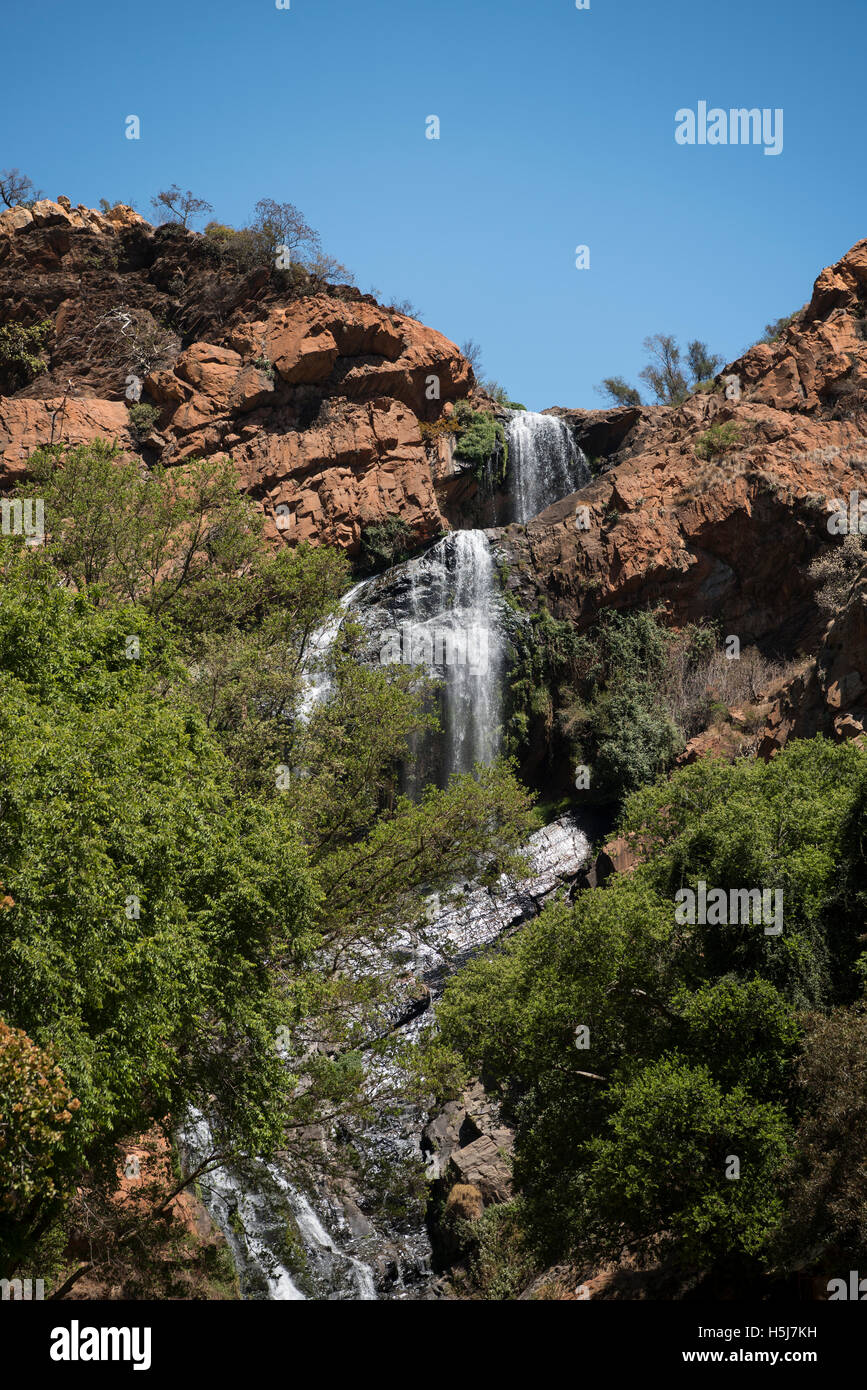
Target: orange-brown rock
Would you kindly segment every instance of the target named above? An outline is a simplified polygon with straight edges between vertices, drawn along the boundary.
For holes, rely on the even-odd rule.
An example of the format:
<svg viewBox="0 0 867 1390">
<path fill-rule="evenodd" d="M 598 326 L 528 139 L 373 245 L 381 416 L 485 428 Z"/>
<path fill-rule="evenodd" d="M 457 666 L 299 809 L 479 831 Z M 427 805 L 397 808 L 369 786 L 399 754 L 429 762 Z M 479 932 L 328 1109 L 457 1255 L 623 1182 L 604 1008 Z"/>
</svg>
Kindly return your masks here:
<svg viewBox="0 0 867 1390">
<path fill-rule="evenodd" d="M 810 303 L 774 343 L 757 345 L 719 374 L 713 391 L 696 393 L 680 406 L 638 410 L 606 470 L 579 493 L 554 505 L 524 527 L 506 528 L 499 541 L 510 566 L 513 587 L 530 607 L 543 596 L 556 616 L 587 626 L 601 607 L 657 606 L 676 625 L 712 617 L 745 645 L 756 641 L 782 651 L 815 650 L 823 626 L 807 564 L 822 549 L 838 542 L 827 529 L 831 501 L 862 485 L 867 459 L 867 378 L 867 240 L 819 277 Z M 733 426 L 737 437 L 710 460 L 702 459 L 711 427 Z M 740 380 L 740 399 L 727 399 L 724 380 L 732 374 Z M 585 427 L 575 418 L 576 436 Z M 572 419 L 584 413 L 558 412 Z"/>
<path fill-rule="evenodd" d="M 142 382 L 141 402 L 158 410 L 157 427 L 143 441 L 146 462 L 173 465 L 197 456 L 230 455 L 238 465 L 241 486 L 259 502 L 274 525 L 274 507 L 288 504 L 290 521 L 280 529 L 287 540 L 327 541 L 357 552 L 362 526 L 395 514 L 405 519 L 420 544 L 449 527 L 443 509 L 455 472 L 423 443 L 418 421 L 438 418 L 446 404 L 470 393 L 473 372 L 456 347 L 439 333 L 346 287 L 322 286 L 317 294 L 288 291 L 266 266 L 245 275 L 226 269 L 209 239 L 171 225 L 153 229 L 130 209 L 118 206 L 105 215 L 73 206 L 64 198 L 0 214 L 0 316 L 28 324 L 50 318 L 54 330 L 46 346 L 47 371 L 10 397 L 0 397 L 0 481 L 19 475 L 32 448 L 50 439 L 53 409 L 71 381 L 67 409 L 54 420 L 54 441 L 78 443 L 105 434 L 131 449 L 124 395 L 130 375 Z"/>
<path fill-rule="evenodd" d="M 65 441 L 73 445 L 89 442 L 96 437 L 116 439 L 122 448 L 129 448 L 128 412 L 122 403 L 97 399 L 56 396 L 48 399 L 0 398 L 0 454 L 5 478 L 9 481 L 23 476 L 27 459 L 34 450 L 52 439 Z"/>
</svg>

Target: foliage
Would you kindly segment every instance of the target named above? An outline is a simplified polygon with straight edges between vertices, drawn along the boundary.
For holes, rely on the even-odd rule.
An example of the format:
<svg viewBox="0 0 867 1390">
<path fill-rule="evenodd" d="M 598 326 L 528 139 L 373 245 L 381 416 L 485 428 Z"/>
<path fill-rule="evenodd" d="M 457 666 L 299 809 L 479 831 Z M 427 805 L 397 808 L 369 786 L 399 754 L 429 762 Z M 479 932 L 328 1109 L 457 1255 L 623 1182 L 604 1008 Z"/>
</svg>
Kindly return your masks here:
<svg viewBox="0 0 867 1390">
<path fill-rule="evenodd" d="M 656 402 L 669 405 L 678 405 L 686 399 L 691 390 L 706 389 L 725 359 L 711 352 L 706 343 L 696 338 L 687 344 L 685 364 L 680 347 L 672 335 L 657 333 L 645 338 L 643 346 L 650 359 L 638 375 L 650 389 Z M 604 378 L 596 390 L 616 404 L 637 406 L 642 403 L 640 393 L 620 375 Z"/>
<path fill-rule="evenodd" d="M 765 325 L 763 336 L 759 340 L 759 342 L 772 343 L 778 340 L 787 327 L 788 327 L 798 318 L 801 311 L 796 311 L 788 315 L 783 316 Z"/>
<path fill-rule="evenodd" d="M 864 546 L 864 538 L 860 533 L 852 532 L 843 536 L 840 542 L 817 555 L 810 565 L 808 571 L 810 578 L 817 582 L 816 602 L 826 614 L 835 615 L 845 608 L 854 585 L 863 571 L 867 556 Z"/>
<path fill-rule="evenodd" d="M 191 190 L 182 191 L 177 184 L 172 184 L 168 189 L 160 192 L 150 200 L 157 215 L 162 215 L 168 212 L 171 216 L 166 220 L 174 221 L 186 229 L 191 221 L 213 211 L 212 204 L 195 196 Z"/>
<path fill-rule="evenodd" d="M 330 281 L 353 284 L 353 275 L 338 261 L 324 252 L 319 234 L 306 221 L 299 209 L 292 203 L 266 198 L 256 204 L 254 218 L 250 225 L 237 229 L 213 220 L 206 225 L 205 234 L 211 244 L 218 248 L 223 259 L 243 274 L 267 266 L 278 285 L 285 290 L 308 293 Z"/>
<path fill-rule="evenodd" d="M 784 1204 L 774 1181 L 788 1152 L 789 1126 L 781 1106 L 758 1102 L 740 1083 L 724 1091 L 704 1066 L 690 1066 L 675 1058 L 663 1058 L 648 1065 L 636 1076 L 611 1088 L 612 1116 L 604 1132 L 588 1147 L 587 1200 L 612 1241 L 623 1227 L 641 1235 L 665 1229 L 667 1239 L 676 1242 L 677 1261 L 693 1265 L 760 1255 L 781 1216 Z M 737 1180 L 725 1175 L 731 1157 L 741 1164 Z"/>
<path fill-rule="evenodd" d="M 129 429 L 134 439 L 141 444 L 156 426 L 159 416 L 159 410 L 154 406 L 141 402 L 135 402 L 129 406 Z"/>
<path fill-rule="evenodd" d="M 711 353 L 706 344 L 700 340 L 692 340 L 687 345 L 687 362 L 689 369 L 690 380 L 696 384 L 708 382 L 714 377 L 724 363 L 724 359 L 721 355 Z"/>
<path fill-rule="evenodd" d="M 100 441 L 64 449 L 48 447 L 36 451 L 29 462 L 29 476 L 38 484 L 50 522 L 46 551 L 67 584 L 79 589 L 93 588 L 96 603 L 115 598 L 140 602 L 155 613 L 180 605 L 182 592 L 192 588 L 213 589 L 250 565 L 257 551 L 261 522 L 251 503 L 237 492 L 235 468 L 227 461 L 195 461 L 177 468 L 144 470 L 136 461 L 122 458 L 116 445 Z M 29 496 L 32 484 L 18 489 Z"/>
<path fill-rule="evenodd" d="M 545 612 L 531 616 L 529 628 L 516 630 L 517 666 L 511 682 L 509 727 L 510 745 L 516 753 L 528 737 L 533 720 L 544 720 L 548 743 L 564 751 L 570 765 L 592 765 L 592 799 L 615 801 L 668 767 L 683 741 L 660 696 L 668 664 L 669 637 L 650 613 L 604 611 L 587 634 L 580 635 Z"/>
<path fill-rule="evenodd" d="M 707 431 L 699 435 L 696 441 L 695 450 L 697 457 L 703 460 L 711 460 L 725 453 L 737 445 L 740 435 L 740 428 L 732 422 L 712 424 Z"/>
<path fill-rule="evenodd" d="M 95 608 L 87 594 L 72 595 L 53 584 L 50 567 L 41 557 L 30 557 L 25 567 L 10 570 L 0 594 L 4 744 L 1 758 L 6 813 L 0 833 L 0 860 L 13 904 L 0 933 L 0 1010 L 42 1046 L 54 1045 L 69 1084 L 81 1102 L 79 1136 L 91 1163 L 108 1167 L 114 1141 L 193 1105 L 210 1116 L 217 1137 L 264 1147 L 277 1141 L 286 1081 L 273 1048 L 279 996 L 265 963 L 303 954 L 317 894 L 288 807 L 278 799 L 262 804 L 235 801 L 227 760 L 193 708 L 165 689 L 175 669 L 170 646 L 148 613 L 128 607 Z M 130 660 L 127 639 L 131 632 L 139 638 L 139 657 Z"/>
<path fill-rule="evenodd" d="M 520 1231 L 539 1261 L 610 1258 L 641 1243 L 691 1267 L 745 1277 L 772 1268 L 792 1269 L 827 1248 L 849 1262 L 865 1255 L 864 1191 L 857 1150 L 858 1116 L 866 1106 L 863 1011 L 848 1005 L 862 980 L 867 755 L 817 739 L 788 745 L 771 763 L 701 761 L 628 799 L 621 825 L 641 856 L 637 867 L 569 903 L 551 904 L 501 948 L 475 960 L 450 980 L 438 1010 L 437 1048 L 456 1052 L 456 1064 L 480 1075 L 516 1116 L 515 1205 Z M 674 915 L 674 893 L 700 879 L 725 889 L 746 885 L 783 890 L 784 933 L 769 938 L 757 924 L 679 926 Z M 589 1030 L 586 1049 L 575 1044 L 579 1024 Z M 726 1176 L 732 1155 L 740 1160 L 740 1177 Z M 804 1011 L 834 1009 L 825 1021 Z"/>
<path fill-rule="evenodd" d="M 362 562 L 365 569 L 369 572 L 376 572 L 400 563 L 410 555 L 414 539 L 414 533 L 412 528 L 398 513 L 387 517 L 381 522 L 370 523 L 362 528 L 360 538 Z"/>
<path fill-rule="evenodd" d="M 506 408 L 515 408 L 512 402 L 508 391 L 499 383 L 492 379 L 485 379 L 480 382 L 480 389 L 492 399 L 497 404 Z"/>
<path fill-rule="evenodd" d="M 315 632 L 336 613 L 347 579 L 346 558 L 323 547 L 266 548 L 253 506 L 239 494 L 232 466 L 209 463 L 150 473 L 99 443 L 40 451 L 27 465 L 46 500 L 48 539 L 38 550 L 0 543 L 0 687 L 2 695 L 0 874 L 9 891 L 9 910 L 0 922 L 0 1013 L 42 1048 L 53 1048 L 70 1092 L 81 1102 L 68 1156 L 75 1183 L 87 1189 L 87 1202 L 61 1218 L 45 1204 L 51 1239 L 73 1229 L 109 1264 L 121 1240 L 95 1213 L 111 1213 L 118 1143 L 156 1128 L 168 1132 L 191 1107 L 207 1118 L 212 1136 L 208 1164 L 289 1149 L 297 1174 L 330 1162 L 308 1126 L 337 1125 L 347 1152 L 362 1152 L 374 1104 L 400 1107 L 450 1076 L 450 1064 L 401 1065 L 392 1018 L 418 987 L 403 961 L 385 950 L 399 921 L 425 932 L 427 895 L 462 878 L 524 871 L 517 849 L 529 830 L 529 798 L 506 765 L 481 769 L 409 802 L 396 792 L 409 740 L 431 724 L 419 671 L 362 664 L 358 632 L 348 620 L 324 661 L 328 690 L 313 708 L 304 709 Z M 2 1233 L 4 1263 L 16 1264 L 48 1238 L 36 1222 L 16 1245 Z M 384 965 L 370 974 L 373 950 Z"/>
<path fill-rule="evenodd" d="M 782 1266 L 800 1266 L 825 1254 L 839 1261 L 841 1274 L 867 1253 L 867 1194 L 861 1137 L 867 1116 L 867 1021 L 863 1005 L 833 1010 L 828 1016 L 810 1015 L 803 1051 L 798 1061 L 795 1079 L 799 1116 L 794 1149 L 785 1171 L 786 1210 L 774 1251 Z"/>
<path fill-rule="evenodd" d="M 617 405 L 632 406 L 640 406 L 642 403 L 639 391 L 628 383 L 622 376 L 612 376 L 603 379 L 596 390 Z"/>
<path fill-rule="evenodd" d="M 508 448 L 504 426 L 491 413 L 484 411 L 474 411 L 466 401 L 458 401 L 455 412 L 458 423 L 458 433 L 455 448 L 455 456 L 475 465 L 477 473 L 481 476 L 489 469 L 496 458 L 499 462 L 498 471 L 500 479 L 504 477 L 508 462 Z"/>
<path fill-rule="evenodd" d="M 0 326 L 0 385 L 6 394 L 11 394 L 23 387 L 47 369 L 47 362 L 40 352 L 52 330 L 51 320 L 45 320 L 28 327 L 12 322 Z"/>
<path fill-rule="evenodd" d="M 61 1070 L 50 1053 L 36 1045 L 23 1030 L 10 1027 L 0 1017 L 0 1262 L 4 1248 L 13 1254 L 33 1238 L 34 1232 L 67 1196 L 71 1186 L 69 1128 L 81 1104 L 71 1093 Z M 8 898 L 6 910 L 15 904 Z"/>
<path fill-rule="evenodd" d="M 644 348 L 651 360 L 639 373 L 639 378 L 646 382 L 658 402 L 673 405 L 680 404 L 688 395 L 688 382 L 681 366 L 681 351 L 673 336 L 659 333 L 644 338 Z"/>
</svg>

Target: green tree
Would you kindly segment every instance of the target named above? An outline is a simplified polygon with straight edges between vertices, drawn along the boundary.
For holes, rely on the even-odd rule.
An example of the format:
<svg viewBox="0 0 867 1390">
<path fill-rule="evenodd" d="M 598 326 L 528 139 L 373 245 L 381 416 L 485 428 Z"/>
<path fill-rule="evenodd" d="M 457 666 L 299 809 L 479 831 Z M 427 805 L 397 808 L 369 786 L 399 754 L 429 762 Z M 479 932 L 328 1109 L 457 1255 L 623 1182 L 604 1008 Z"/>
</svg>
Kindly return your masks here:
<svg viewBox="0 0 867 1390">
<path fill-rule="evenodd" d="M 172 184 L 169 189 L 160 192 L 152 198 L 151 203 L 157 215 L 171 214 L 166 220 L 175 222 L 186 229 L 189 225 L 190 221 L 213 211 L 212 204 L 195 196 L 191 190 L 182 191 L 177 184 Z"/>
<path fill-rule="evenodd" d="M 615 404 L 627 406 L 640 406 L 642 403 L 639 391 L 621 376 L 612 376 L 603 379 L 601 383 L 595 389 Z"/>
<path fill-rule="evenodd" d="M 757 1102 L 741 1084 L 725 1092 L 704 1067 L 688 1065 L 678 1059 L 664 1058 L 651 1064 L 638 1075 L 612 1088 L 610 1099 L 613 1112 L 605 1132 L 590 1145 L 587 1201 L 611 1247 L 665 1233 L 665 1242 L 683 1263 L 691 1266 L 762 1255 L 784 1209 L 777 1180 L 789 1150 L 790 1126 L 781 1106 Z"/>
<path fill-rule="evenodd" d="M 318 892 L 286 802 L 237 802 L 226 759 L 192 707 L 165 691 L 177 661 L 154 621 L 141 607 L 94 608 L 89 595 L 64 592 L 31 556 L 20 574 L 9 570 L 0 593 L 3 817 L 0 832 L 0 870 L 14 903 L 0 925 L 0 1013 L 41 1047 L 52 1047 L 81 1108 L 76 1128 L 79 1160 L 114 1181 L 114 1142 L 195 1107 L 210 1118 L 216 1147 L 265 1152 L 281 1140 L 291 1086 L 272 1043 L 283 1008 L 276 966 L 306 957 Z M 138 656 L 130 660 L 128 635 L 138 638 Z"/>
<path fill-rule="evenodd" d="M 724 363 L 724 358 L 717 354 L 711 353 L 706 343 L 700 340 L 692 340 L 687 345 L 687 360 L 691 381 L 693 385 L 713 378 Z"/>
<path fill-rule="evenodd" d="M 196 461 L 177 468 L 148 470 L 136 460 L 124 459 L 116 445 L 98 439 L 92 443 L 63 449 L 52 447 L 37 450 L 28 462 L 29 483 L 19 485 L 19 495 L 31 495 L 35 483 L 45 502 L 48 535 L 46 551 L 65 583 L 78 589 L 91 588 L 96 600 L 115 598 L 140 602 L 155 614 L 171 610 L 184 590 L 208 588 L 249 569 L 261 550 L 259 539 L 262 523 L 250 501 L 238 492 L 236 471 L 228 460 Z"/>
<path fill-rule="evenodd" d="M 702 761 L 630 796 L 619 826 L 631 839 L 640 860 L 631 871 L 569 903 L 552 903 L 508 942 L 465 966 L 448 984 L 438 1009 L 437 1062 L 442 1076 L 483 1075 L 513 1118 L 516 1128 L 514 1217 L 538 1261 L 615 1257 L 624 1244 L 642 1240 L 675 1254 L 695 1272 L 757 1274 L 763 1269 L 800 1267 L 820 1252 L 864 1249 L 863 1183 L 854 1157 L 845 1171 L 838 1158 L 856 1146 L 863 1079 L 856 1054 L 864 1039 L 862 1010 L 834 1007 L 853 998 L 865 976 L 863 871 L 867 798 L 867 758 L 860 749 L 817 739 L 789 744 L 771 763 Z M 768 938 L 759 924 L 680 924 L 675 915 L 675 893 L 699 880 L 725 888 L 752 886 L 783 891 L 784 932 Z M 828 1023 L 813 1019 L 804 1042 L 804 1007 L 834 1010 Z M 740 1160 L 740 1178 L 726 1175 L 729 1155 Z"/>
<path fill-rule="evenodd" d="M 639 377 L 646 382 L 658 402 L 670 405 L 680 404 L 688 395 L 688 382 L 681 366 L 681 351 L 674 336 L 659 333 L 645 337 L 644 348 L 651 360 L 639 373 Z"/>
</svg>

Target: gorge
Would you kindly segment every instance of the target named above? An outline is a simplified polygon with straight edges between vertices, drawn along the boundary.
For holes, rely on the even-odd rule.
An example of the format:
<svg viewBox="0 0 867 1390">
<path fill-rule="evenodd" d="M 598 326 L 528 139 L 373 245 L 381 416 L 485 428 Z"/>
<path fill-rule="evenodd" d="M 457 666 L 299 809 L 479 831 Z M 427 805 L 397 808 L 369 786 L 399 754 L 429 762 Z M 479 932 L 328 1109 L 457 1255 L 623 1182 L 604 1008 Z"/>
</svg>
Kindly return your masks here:
<svg viewBox="0 0 867 1390">
<path fill-rule="evenodd" d="M 425 786 L 494 761 L 502 746 L 503 683 L 508 677 L 508 643 L 491 545 L 483 530 L 455 530 L 423 553 L 353 587 L 342 602 L 341 615 L 316 634 L 312 646 L 314 668 L 306 708 L 328 693 L 320 669 L 347 616 L 362 624 L 369 661 L 389 664 L 396 659 L 421 668 L 440 686 L 437 701 L 440 730 L 416 741 L 402 778 L 404 792 L 417 797 Z M 209 1208 L 230 1243 L 247 1297 L 360 1299 L 425 1297 L 434 1283 L 429 1238 L 419 1215 L 414 1226 L 391 1228 L 362 1214 L 363 1193 L 349 1194 L 333 1187 L 306 1194 L 292 1185 L 292 1175 L 273 1164 L 244 1178 L 221 1169 L 201 1182 Z M 590 843 L 579 818 L 567 814 L 532 837 L 527 847 L 532 871 L 526 880 L 503 880 L 493 889 L 466 884 L 456 904 L 432 896 L 424 939 L 415 932 L 397 933 L 398 948 L 408 951 L 416 975 L 433 1002 L 450 972 L 536 912 L 586 866 Z M 513 509 L 523 515 L 530 506 L 547 507 L 588 472 L 566 426 L 552 417 L 515 414 L 508 423 L 510 469 L 506 480 L 515 490 Z M 428 1116 L 419 1108 L 398 1125 L 383 1118 L 367 1139 L 388 1157 L 420 1160 Z M 188 1128 L 183 1143 L 191 1168 L 208 1149 L 201 1119 Z M 295 1255 L 295 1275 L 284 1265 L 287 1221 L 304 1256 Z M 401 1025 L 409 1037 L 431 1024 L 430 1010 Z"/>
<path fill-rule="evenodd" d="M 0 471 L 5 511 L 44 491 L 44 544 L 3 552 L 2 653 L 7 722 L 0 989 L 0 1041 L 50 1086 L 64 1124 L 88 1123 L 63 1175 L 71 1211 L 68 1264 L 85 1248 L 117 1253 L 113 1223 L 134 1178 L 92 1202 L 87 1184 L 161 1125 L 191 1174 L 212 1143 L 232 1155 L 198 1179 L 192 1246 L 202 1250 L 203 1199 L 239 1274 L 243 1298 L 282 1301 L 534 1296 L 573 1297 L 578 1274 L 600 1292 L 631 1276 L 619 1232 L 651 1245 L 675 1231 L 701 1232 L 689 1279 L 726 1292 L 731 1248 L 763 1289 L 751 1239 L 791 1282 L 851 1239 L 791 1233 L 810 1183 L 776 1177 L 819 1143 L 790 1096 L 827 1076 L 808 1048 L 858 1049 L 864 732 L 867 727 L 867 580 L 860 538 L 840 500 L 863 492 L 867 425 L 867 241 L 822 271 L 800 311 L 676 403 L 529 412 L 482 382 L 457 346 L 412 315 L 319 274 L 233 260 L 231 236 L 149 224 L 122 204 L 102 214 L 58 198 L 0 212 L 0 315 L 34 351 L 0 354 Z M 688 881 L 729 893 L 785 891 L 784 953 L 770 935 L 677 934 L 673 903 Z M 762 1182 L 719 1189 L 712 1157 L 733 1132 L 750 1150 Z M 688 1114 L 674 1199 L 646 1176 L 669 1168 L 659 1145 Z M 142 1286 L 130 1265 L 95 1292 Z M 581 1057 L 574 1037 L 587 1018 L 598 1056 Z M 630 1189 L 631 1164 L 643 1166 L 642 1206 Z M 610 1260 L 587 1254 L 602 1229 Z M 124 397 L 131 372 L 142 381 L 139 401 Z"/>
</svg>

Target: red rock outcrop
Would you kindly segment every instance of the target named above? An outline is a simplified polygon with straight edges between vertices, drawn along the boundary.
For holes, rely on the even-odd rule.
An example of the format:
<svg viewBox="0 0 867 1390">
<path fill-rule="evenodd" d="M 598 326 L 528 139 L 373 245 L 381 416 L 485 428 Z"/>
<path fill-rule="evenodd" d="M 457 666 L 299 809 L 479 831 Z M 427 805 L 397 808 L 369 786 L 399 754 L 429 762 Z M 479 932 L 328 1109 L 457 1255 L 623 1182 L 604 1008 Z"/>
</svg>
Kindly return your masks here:
<svg viewBox="0 0 867 1390">
<path fill-rule="evenodd" d="M 839 542 L 826 527 L 831 503 L 863 485 L 867 460 L 867 240 L 817 279 L 811 302 L 773 344 L 758 344 L 718 375 L 713 391 L 695 393 L 682 406 L 638 410 L 608 468 L 578 494 L 555 504 L 524 527 L 508 527 L 499 538 L 511 572 L 511 584 L 531 607 L 543 597 L 555 615 L 586 627 L 602 606 L 658 605 L 674 625 L 714 617 L 744 645 L 757 641 L 788 652 L 816 650 L 823 626 L 807 564 L 820 549 Z M 738 377 L 740 399 L 726 398 L 726 378 Z M 582 412 L 560 412 L 580 427 Z"/>
<path fill-rule="evenodd" d="M 425 429 L 475 389 L 470 365 L 444 336 L 346 286 L 285 282 L 266 266 L 243 272 L 227 262 L 214 241 L 176 226 L 152 227 L 128 207 L 99 213 L 59 198 L 0 213 L 0 323 L 50 323 L 43 372 L 0 398 L 0 486 L 19 478 L 34 447 L 50 441 L 78 443 L 102 435 L 141 453 L 145 464 L 182 465 L 194 456 L 231 456 L 246 490 L 285 539 L 335 543 L 356 554 L 364 525 L 398 514 L 422 544 L 449 526 L 449 518 L 473 516 L 475 480 L 453 462 L 449 434 Z M 603 607 L 655 606 L 675 625 L 713 617 L 725 633 L 780 653 L 819 659 L 777 698 L 761 746 L 769 753 L 794 732 L 817 727 L 844 737 L 860 734 L 862 683 L 860 599 L 826 632 L 808 565 L 816 554 L 838 542 L 826 525 L 831 502 L 863 487 L 867 462 L 867 240 L 817 278 L 811 300 L 772 343 L 758 343 L 681 406 L 559 412 L 600 471 L 589 485 L 528 523 L 494 532 L 514 591 L 530 607 L 541 603 L 583 629 Z M 130 430 L 127 392 L 152 408 L 152 419 Z"/>
<path fill-rule="evenodd" d="M 191 458 L 230 455 L 238 466 L 241 484 L 261 505 L 276 535 L 276 508 L 284 538 L 330 542 L 357 552 L 362 527 L 391 515 L 402 516 L 421 543 L 448 527 L 438 499 L 436 450 L 429 456 L 418 423 L 438 417 L 447 403 L 470 393 L 473 371 L 455 346 L 440 334 L 346 286 L 287 286 L 265 266 L 243 274 L 221 260 L 219 248 L 207 238 L 170 225 L 154 229 L 129 208 L 117 207 L 104 215 L 60 199 L 0 213 L 0 322 L 51 323 L 45 370 L 23 388 L 0 399 L 0 485 L 19 476 L 33 447 L 50 441 L 80 443 L 101 435 L 117 439 L 123 449 L 139 448 L 147 464 L 181 465 Z M 130 434 L 126 391 L 156 412 L 152 428 Z"/>
</svg>

